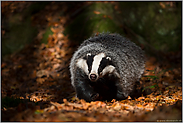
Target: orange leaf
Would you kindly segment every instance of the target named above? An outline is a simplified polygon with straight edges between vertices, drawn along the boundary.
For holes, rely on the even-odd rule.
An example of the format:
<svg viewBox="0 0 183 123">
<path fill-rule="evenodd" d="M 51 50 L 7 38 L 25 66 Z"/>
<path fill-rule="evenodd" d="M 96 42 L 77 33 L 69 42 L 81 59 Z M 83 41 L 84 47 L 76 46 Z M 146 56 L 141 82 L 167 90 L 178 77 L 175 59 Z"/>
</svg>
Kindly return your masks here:
<svg viewBox="0 0 183 123">
<path fill-rule="evenodd" d="M 100 14 L 100 12 L 98 11 L 92 11 L 96 14 Z"/>
</svg>

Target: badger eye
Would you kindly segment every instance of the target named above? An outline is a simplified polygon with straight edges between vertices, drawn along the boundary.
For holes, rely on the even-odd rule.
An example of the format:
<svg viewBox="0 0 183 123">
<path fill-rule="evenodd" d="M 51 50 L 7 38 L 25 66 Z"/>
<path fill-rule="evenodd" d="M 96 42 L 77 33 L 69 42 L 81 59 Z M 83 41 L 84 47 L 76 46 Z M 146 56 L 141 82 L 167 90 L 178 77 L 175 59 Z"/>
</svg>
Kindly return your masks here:
<svg viewBox="0 0 183 123">
<path fill-rule="evenodd" d="M 89 66 L 88 69 L 90 71 L 92 67 L 93 66 Z"/>
<path fill-rule="evenodd" d="M 98 71 L 101 72 L 102 72 L 102 68 L 99 68 Z"/>
</svg>

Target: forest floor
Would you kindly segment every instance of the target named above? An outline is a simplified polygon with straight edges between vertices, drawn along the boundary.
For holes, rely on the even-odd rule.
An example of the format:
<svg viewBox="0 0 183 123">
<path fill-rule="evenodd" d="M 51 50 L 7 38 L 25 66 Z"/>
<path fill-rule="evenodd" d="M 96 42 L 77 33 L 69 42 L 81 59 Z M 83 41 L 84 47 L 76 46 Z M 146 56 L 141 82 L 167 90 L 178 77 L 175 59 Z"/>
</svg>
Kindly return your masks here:
<svg viewBox="0 0 183 123">
<path fill-rule="evenodd" d="M 84 100 L 80 100 L 75 97 L 75 91 L 71 85 L 69 69 L 70 58 L 76 49 L 78 44 L 68 39 L 68 37 L 63 35 L 64 27 L 69 18 L 64 16 L 59 16 L 53 13 L 58 12 L 59 4 L 53 2 L 43 10 L 33 16 L 34 24 L 38 26 L 42 23 L 47 23 L 46 26 L 51 26 L 51 31 L 54 33 L 48 37 L 48 44 L 40 43 L 44 29 L 40 28 L 38 36 L 35 39 L 31 44 L 27 45 L 19 52 L 14 53 L 7 58 L 3 59 L 1 63 L 1 117 L 1 121 L 44 121 L 48 122 L 55 121 L 90 121 L 94 122 L 105 121 L 111 121 L 115 122 L 126 121 L 144 121 L 167 122 L 182 122 L 182 82 L 181 51 L 175 53 L 167 54 L 161 57 L 168 57 L 167 61 L 160 62 L 154 57 L 146 55 L 147 59 L 145 71 L 139 82 L 139 89 L 142 89 L 140 96 L 133 98 L 129 96 L 126 100 L 116 101 L 114 98 L 111 102 L 103 101 L 85 102 Z M 63 9 L 67 10 L 63 5 Z M 47 20 L 43 20 L 44 17 Z"/>
</svg>

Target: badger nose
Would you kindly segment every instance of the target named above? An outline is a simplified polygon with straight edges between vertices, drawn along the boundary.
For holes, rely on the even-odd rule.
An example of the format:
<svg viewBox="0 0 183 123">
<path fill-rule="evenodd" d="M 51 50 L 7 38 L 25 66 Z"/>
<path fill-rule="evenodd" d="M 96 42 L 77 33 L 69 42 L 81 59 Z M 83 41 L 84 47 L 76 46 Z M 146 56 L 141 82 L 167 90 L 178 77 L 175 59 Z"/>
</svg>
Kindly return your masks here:
<svg viewBox="0 0 183 123">
<path fill-rule="evenodd" d="M 97 75 L 95 74 L 91 74 L 90 77 L 91 80 L 96 80 L 97 79 Z"/>
</svg>

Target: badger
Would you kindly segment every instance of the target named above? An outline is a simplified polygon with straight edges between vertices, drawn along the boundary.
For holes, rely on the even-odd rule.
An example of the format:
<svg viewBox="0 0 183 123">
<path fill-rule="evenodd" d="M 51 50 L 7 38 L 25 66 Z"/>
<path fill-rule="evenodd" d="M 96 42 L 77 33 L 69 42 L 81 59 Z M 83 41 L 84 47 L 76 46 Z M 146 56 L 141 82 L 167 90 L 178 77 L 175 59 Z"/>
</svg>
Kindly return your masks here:
<svg viewBox="0 0 183 123">
<path fill-rule="evenodd" d="M 114 99 L 121 100 L 126 98 L 134 92 L 135 83 L 140 79 L 145 67 L 144 51 L 134 43 L 118 34 L 106 33 L 101 33 L 92 37 L 91 37 L 83 42 L 78 48 L 73 55 L 71 59 L 70 66 L 71 79 L 71 83 L 74 88 L 79 99 L 83 99 L 89 102 L 97 100 L 109 100 Z"/>
</svg>

